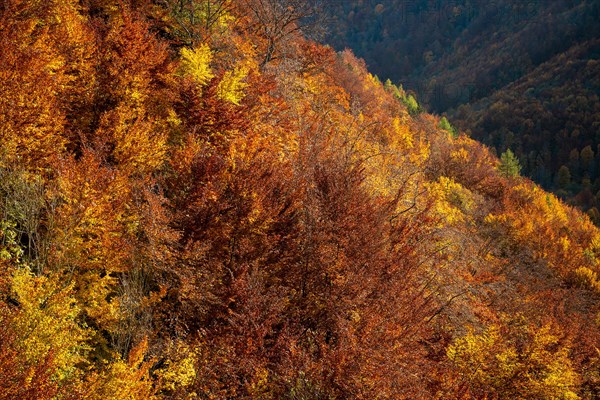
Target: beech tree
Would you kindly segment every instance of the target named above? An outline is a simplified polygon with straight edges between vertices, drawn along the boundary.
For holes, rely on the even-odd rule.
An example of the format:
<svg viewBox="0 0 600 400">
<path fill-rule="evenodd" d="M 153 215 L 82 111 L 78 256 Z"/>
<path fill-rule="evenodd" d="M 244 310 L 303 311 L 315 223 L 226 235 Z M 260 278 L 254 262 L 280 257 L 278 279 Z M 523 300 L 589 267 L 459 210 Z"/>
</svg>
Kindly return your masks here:
<svg viewBox="0 0 600 400">
<path fill-rule="evenodd" d="M 319 0 L 241 0 L 242 10 L 252 17 L 250 28 L 265 41 L 262 60 L 259 64 L 263 67 L 277 56 L 284 44 L 290 36 L 301 31 L 314 32 L 321 28 L 323 15 Z"/>
<path fill-rule="evenodd" d="M 23 165 L 27 169 L 44 169 L 49 167 L 52 158 L 65 149 L 66 140 L 64 133 L 65 118 L 56 95 L 67 81 L 65 74 L 65 65 L 53 44 L 51 30 L 40 27 L 36 21 L 47 21 L 51 19 L 52 5 L 9 0 L 0 10 L 0 51 L 3 55 L 3 61 L 0 68 L 0 139 L 3 143 L 2 162 L 4 166 L 15 163 Z"/>
<path fill-rule="evenodd" d="M 201 43 L 206 42 L 209 38 L 213 30 L 226 28 L 228 24 L 233 22 L 234 18 L 231 14 L 235 6 L 233 1 L 229 0 L 163 0 L 158 3 L 164 6 L 168 10 L 170 18 L 175 22 L 170 27 L 174 36 L 188 46 L 196 46 Z"/>
<path fill-rule="evenodd" d="M 469 137 L 440 134 L 439 118 L 422 112 L 401 87 L 381 83 L 350 50 L 337 53 L 302 36 L 304 28 L 318 22 L 317 3 L 292 0 L 193 1 L 103 0 L 37 2 L 12 0 L 0 4 L 0 139 L 3 145 L 0 156 L 0 398 L 170 399 L 175 398 L 352 398 L 363 399 L 495 397 L 591 397 L 597 390 L 598 313 L 600 234 L 587 217 L 525 179 L 507 179 L 506 163 Z"/>
<path fill-rule="evenodd" d="M 577 376 L 568 357 L 569 348 L 560 342 L 558 336 L 552 333 L 552 328 L 548 325 L 537 328 L 524 321 L 521 315 L 517 319 L 500 326 L 493 325 L 481 334 L 469 333 L 464 337 L 456 340 L 448 349 L 448 357 L 459 369 L 462 380 L 459 387 L 458 397 L 470 395 L 503 399 L 526 398 L 548 398 L 575 399 L 579 398 L 573 390 L 577 381 Z"/>
</svg>

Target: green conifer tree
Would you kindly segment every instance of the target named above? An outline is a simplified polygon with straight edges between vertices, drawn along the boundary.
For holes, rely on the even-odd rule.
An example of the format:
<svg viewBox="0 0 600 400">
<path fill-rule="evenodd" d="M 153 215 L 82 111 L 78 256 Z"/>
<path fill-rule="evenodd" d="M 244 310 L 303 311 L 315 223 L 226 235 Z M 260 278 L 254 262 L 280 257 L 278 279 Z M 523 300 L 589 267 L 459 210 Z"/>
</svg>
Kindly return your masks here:
<svg viewBox="0 0 600 400">
<path fill-rule="evenodd" d="M 510 149 L 506 149 L 508 150 L 501 154 L 500 161 L 501 161 L 499 167 L 498 167 L 500 174 L 506 177 L 512 177 L 519 176 L 521 170 L 521 166 L 518 159 Z"/>
</svg>

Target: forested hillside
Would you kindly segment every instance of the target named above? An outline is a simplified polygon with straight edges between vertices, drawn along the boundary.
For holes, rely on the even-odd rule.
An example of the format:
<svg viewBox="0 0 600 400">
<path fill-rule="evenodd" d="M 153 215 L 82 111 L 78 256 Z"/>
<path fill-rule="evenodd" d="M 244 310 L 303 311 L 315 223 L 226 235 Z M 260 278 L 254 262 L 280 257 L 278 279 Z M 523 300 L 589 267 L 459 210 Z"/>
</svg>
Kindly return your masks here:
<svg viewBox="0 0 600 400">
<path fill-rule="evenodd" d="M 600 181 L 597 174 L 600 116 L 600 70 L 598 41 L 600 37 L 600 2 L 596 0 L 503 1 L 363 0 L 329 3 L 329 9 L 335 17 L 328 40 L 337 48 L 349 47 L 366 60 L 371 71 L 417 93 L 418 100 L 428 109 L 437 113 L 446 113 L 452 122 L 501 153 L 510 148 L 520 160 L 525 175 L 562 197 L 590 212 L 596 223 L 600 223 L 599 202 Z"/>
<path fill-rule="evenodd" d="M 0 10 L 0 399 L 579 399 L 600 397 L 600 233 L 587 216 L 520 175 L 518 162 L 508 151 L 499 160 L 487 148 L 451 127 L 446 120 L 421 112 L 414 98 L 392 82 L 383 85 L 350 50 L 339 52 L 306 39 L 322 23 L 316 3 L 294 0 L 61 0 L 51 1 L 5 0 Z"/>
</svg>

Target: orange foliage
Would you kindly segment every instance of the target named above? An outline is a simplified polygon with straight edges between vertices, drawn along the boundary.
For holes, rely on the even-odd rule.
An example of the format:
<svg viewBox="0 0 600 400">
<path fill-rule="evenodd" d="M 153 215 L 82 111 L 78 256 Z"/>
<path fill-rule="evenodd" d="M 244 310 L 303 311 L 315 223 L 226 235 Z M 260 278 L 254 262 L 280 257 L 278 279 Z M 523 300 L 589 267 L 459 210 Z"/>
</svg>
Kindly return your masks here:
<svg viewBox="0 0 600 400">
<path fill-rule="evenodd" d="M 480 359 L 485 368 L 531 367 L 515 361 L 511 352 L 522 337 L 552 363 L 571 364 L 578 374 L 555 374 L 570 393 L 595 393 L 594 344 L 599 335 L 598 324 L 580 328 L 598 313 L 600 234 L 586 217 L 524 179 L 500 176 L 497 159 L 474 140 L 439 129 L 438 118 L 406 109 L 398 88 L 382 85 L 350 51 L 339 53 L 300 37 L 293 22 L 264 20 L 271 14 L 294 15 L 298 10 L 277 8 L 241 15 L 244 8 L 234 2 L 156 2 L 144 1 L 26 2 L 11 0 L 0 9 L 0 139 L 4 145 L 0 163 L 0 275 L 0 388 L 15 398 L 49 398 L 71 394 L 93 398 L 425 398 L 499 392 L 500 383 L 484 373 L 466 381 L 463 375 Z M 524 329 L 506 329 L 503 337 L 493 336 L 501 314 L 523 315 Z M 563 339 L 548 331 L 555 323 L 571 341 L 572 352 L 551 347 Z M 274 43 L 259 27 L 276 26 L 284 35 Z M 204 6 L 224 6 L 212 16 Z M 506 356 L 509 364 L 498 361 L 497 354 Z"/>
</svg>

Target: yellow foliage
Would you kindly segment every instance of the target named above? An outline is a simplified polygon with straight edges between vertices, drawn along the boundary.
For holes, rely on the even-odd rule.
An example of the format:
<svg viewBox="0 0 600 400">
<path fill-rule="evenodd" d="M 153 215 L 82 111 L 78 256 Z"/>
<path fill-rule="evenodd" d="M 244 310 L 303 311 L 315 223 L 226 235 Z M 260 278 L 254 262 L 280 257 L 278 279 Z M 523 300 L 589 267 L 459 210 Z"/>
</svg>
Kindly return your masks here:
<svg viewBox="0 0 600 400">
<path fill-rule="evenodd" d="M 56 245 L 51 254 L 51 261 L 57 268 L 92 269 L 99 271 L 123 271 L 128 249 L 123 242 L 123 228 L 121 224 L 126 215 L 126 204 L 129 194 L 125 177 L 105 168 L 92 156 L 86 155 L 80 161 L 65 165 L 58 178 L 58 194 L 61 203 L 57 210 L 55 220 L 56 228 L 53 233 L 53 241 Z"/>
<path fill-rule="evenodd" d="M 30 21 L 12 21 L 11 25 L 8 18 L 0 27 L 0 34 L 9 40 L 0 40 L 0 52 L 2 59 L 0 66 L 0 144 L 0 167 L 16 163 L 26 169 L 47 168 L 52 158 L 59 154 L 65 149 L 66 141 L 64 130 L 65 117 L 60 109 L 57 95 L 66 81 L 64 61 L 50 45 L 52 41 L 47 30 L 39 29 L 33 15 Z M 19 45 L 8 46 L 11 42 Z"/>
<path fill-rule="evenodd" d="M 431 150 L 429 143 L 424 140 L 419 140 L 414 147 L 414 149 L 409 155 L 409 161 L 413 164 L 417 166 L 424 165 L 429 158 Z"/>
<path fill-rule="evenodd" d="M 15 271 L 12 280 L 12 288 L 15 293 L 20 304 L 20 312 L 14 320 L 15 329 L 19 336 L 22 357 L 29 362 L 35 363 L 42 362 L 51 351 L 56 369 L 56 379 L 60 380 L 73 377 L 78 374 L 77 365 L 83 362 L 85 353 L 88 349 L 85 343 L 90 333 L 77 323 L 76 319 L 80 311 L 72 294 L 73 284 L 65 286 L 59 275 L 35 277 L 26 267 Z"/>
<path fill-rule="evenodd" d="M 250 383 L 249 392 L 252 398 L 268 399 L 273 398 L 272 393 L 270 393 L 269 382 L 270 384 L 269 376 L 269 372 L 266 368 L 262 367 L 261 368 L 257 368 L 251 382 Z"/>
<path fill-rule="evenodd" d="M 598 274 L 590 269 L 586 267 L 578 267 L 574 272 L 574 277 L 575 283 L 595 291 L 596 293 L 600 294 L 600 281 L 598 278 Z"/>
<path fill-rule="evenodd" d="M 555 196 L 544 191 L 537 186 L 527 183 L 523 183 L 512 188 L 513 193 L 512 194 L 517 201 L 520 207 L 534 211 L 538 214 L 540 214 L 547 220 L 563 225 L 568 223 L 568 219 L 566 209 Z"/>
<path fill-rule="evenodd" d="M 392 120 L 392 136 L 391 136 L 395 143 L 395 150 L 412 149 L 414 144 L 414 138 L 409 126 L 406 122 L 397 117 Z"/>
<path fill-rule="evenodd" d="M 466 379 L 474 396 L 485 398 L 510 399 L 527 399 L 534 398 L 558 400 L 573 400 L 579 398 L 574 391 L 578 377 L 571 364 L 568 347 L 560 344 L 557 336 L 553 334 L 550 325 L 545 325 L 537 329 L 527 324 L 522 317 L 517 317 L 506 325 L 492 325 L 479 335 L 470 330 L 464 337 L 456 339 L 447 349 L 447 355 L 464 379 Z"/>
<path fill-rule="evenodd" d="M 308 100 L 313 108 L 319 113 L 323 112 L 325 108 L 334 107 L 337 109 L 342 108 L 345 110 L 349 109 L 350 104 L 348 95 L 343 89 L 336 85 L 332 85 L 328 77 L 322 74 L 307 75 L 303 80 L 295 80 L 292 85 L 302 88 L 303 93 L 301 95 L 304 100 Z M 359 116 L 359 125 L 363 122 Z M 299 106 L 303 103 L 299 101 Z"/>
<path fill-rule="evenodd" d="M 111 332 L 116 331 L 119 318 L 119 301 L 118 297 L 112 297 L 116 283 L 116 279 L 103 271 L 80 271 L 76 279 L 76 296 L 79 302 L 81 309 L 98 324 L 98 326 Z"/>
<path fill-rule="evenodd" d="M 129 174 L 147 174 L 159 168 L 165 162 L 167 134 L 160 125 L 155 123 L 152 119 L 126 105 L 121 105 L 105 115 L 101 123 L 101 131 L 107 132 L 107 136 L 111 136 L 114 143 L 113 154 L 119 168 Z"/>
<path fill-rule="evenodd" d="M 194 49 L 184 48 L 180 51 L 181 56 L 180 73 L 184 76 L 189 76 L 193 79 L 200 85 L 206 85 L 214 76 L 210 67 L 213 56 L 211 49 L 207 44 L 201 44 Z"/>
<path fill-rule="evenodd" d="M 172 348 L 173 355 L 165 362 L 164 367 L 155 371 L 156 376 L 160 379 L 161 385 L 161 390 L 169 392 L 176 392 L 182 390 L 188 393 L 188 398 L 193 398 L 196 393 L 190 393 L 185 389 L 195 382 L 197 374 L 195 368 L 195 359 L 197 355 L 197 351 L 191 348 L 183 342 L 177 342 Z"/>
<path fill-rule="evenodd" d="M 229 33 L 229 26 L 235 21 L 235 17 L 229 13 L 226 8 L 220 8 L 219 4 L 224 2 L 221 0 L 204 0 L 200 1 L 172 2 L 166 3 L 170 9 L 167 15 L 160 14 L 167 21 L 166 25 L 171 33 L 181 41 L 188 43 L 193 43 L 204 38 Z"/>
<path fill-rule="evenodd" d="M 152 360 L 145 360 L 148 346 L 147 339 L 144 339 L 130 351 L 127 362 L 123 361 L 120 357 L 116 356 L 114 361 L 107 365 L 105 370 L 91 378 L 89 391 L 85 399 L 94 400 L 149 400 L 156 399 L 152 380 L 150 376 L 150 368 L 152 365 Z"/>
<path fill-rule="evenodd" d="M 56 198 L 60 200 L 55 212 L 52 230 L 49 234 L 53 245 L 49 254 L 49 267 L 57 271 L 70 271 L 74 284 L 75 296 L 83 313 L 94 320 L 99 327 L 113 332 L 118 319 L 118 298 L 112 297 L 116 284 L 116 279 L 114 273 L 127 271 L 130 267 L 131 248 L 135 220 L 130 209 L 130 190 L 123 175 L 100 165 L 99 161 L 89 154 L 85 154 L 79 161 L 65 161 L 64 169 L 59 172 L 57 179 Z"/>
<path fill-rule="evenodd" d="M 469 154 L 467 150 L 461 147 L 457 150 L 451 152 L 451 157 L 452 161 L 457 162 L 468 162 L 470 159 Z"/>
<path fill-rule="evenodd" d="M 370 73 L 367 73 L 366 76 L 366 82 L 373 86 L 381 86 L 381 83 L 378 78 L 374 75 Z"/>
<path fill-rule="evenodd" d="M 217 87 L 217 96 L 223 100 L 239 106 L 240 101 L 244 98 L 244 88 L 249 85 L 243 81 L 249 73 L 248 68 L 244 67 L 237 67 L 230 71 L 226 72 Z"/>
<path fill-rule="evenodd" d="M 561 236 L 561 237 L 558 242 L 558 244 L 561 248 L 561 249 L 565 256 L 568 256 L 569 254 L 569 250 L 571 246 L 571 243 L 568 237 L 566 236 Z"/>
<path fill-rule="evenodd" d="M 532 250 L 535 258 L 545 258 L 549 265 L 555 267 L 564 277 L 569 276 L 580 266 L 585 266 L 593 270 L 597 270 L 597 236 L 596 229 L 588 220 L 583 218 L 575 224 L 573 218 L 577 215 L 574 210 L 562 203 L 556 196 L 549 194 L 530 182 L 523 182 L 518 185 L 513 186 L 509 189 L 506 207 L 504 211 L 495 215 L 488 215 L 485 220 L 494 230 L 501 232 L 504 238 L 509 239 L 506 243 L 515 248 L 526 245 Z"/>
<path fill-rule="evenodd" d="M 471 211 L 474 206 L 473 194 L 467 189 L 452 179 L 441 175 L 437 182 L 431 182 L 426 184 L 429 194 L 435 201 L 435 212 L 444 220 L 449 224 L 465 222 L 465 214 Z"/>
</svg>

